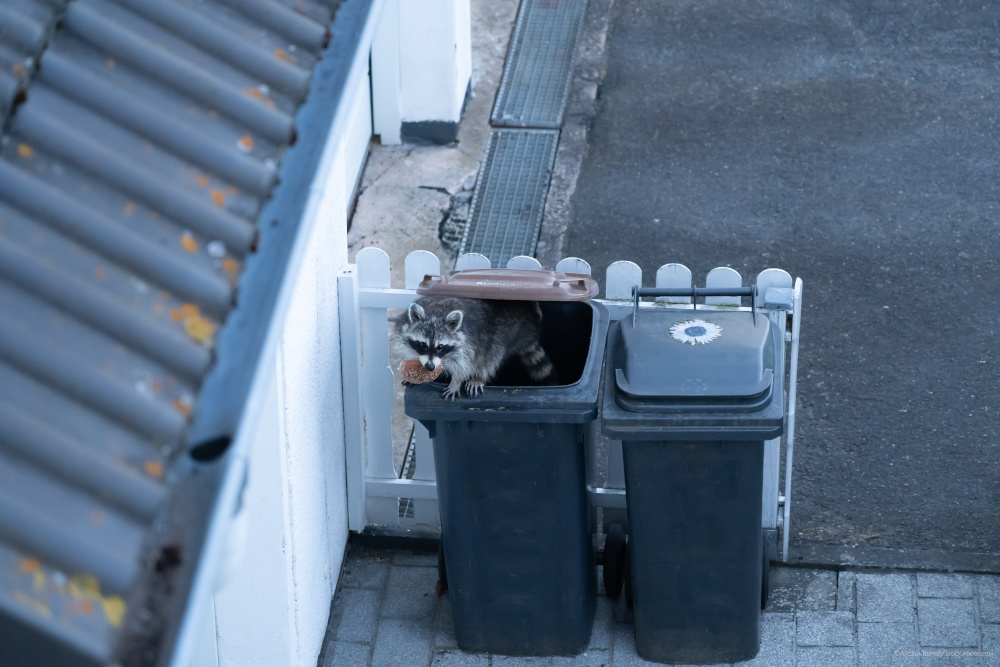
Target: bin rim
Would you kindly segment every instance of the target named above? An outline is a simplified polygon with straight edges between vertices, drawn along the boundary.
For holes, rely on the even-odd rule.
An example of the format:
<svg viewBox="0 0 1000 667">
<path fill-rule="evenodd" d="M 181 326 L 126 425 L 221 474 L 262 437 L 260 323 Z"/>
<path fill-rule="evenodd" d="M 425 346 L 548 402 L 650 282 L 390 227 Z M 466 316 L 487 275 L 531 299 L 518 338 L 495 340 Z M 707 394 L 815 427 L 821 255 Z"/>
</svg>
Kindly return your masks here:
<svg viewBox="0 0 1000 667">
<path fill-rule="evenodd" d="M 587 301 L 593 314 L 590 330 L 590 348 L 579 379 L 569 384 L 541 386 L 520 385 L 512 386 L 485 386 L 481 396 L 475 397 L 460 396 L 454 400 L 444 399 L 442 392 L 442 383 L 436 382 L 407 386 L 404 398 L 406 415 L 422 420 L 446 419 L 514 421 L 565 422 L 582 423 L 596 419 L 598 415 L 607 333 L 609 325 L 609 311 L 598 301 Z"/>
<path fill-rule="evenodd" d="M 487 269 L 467 269 L 440 275 L 426 274 L 416 289 L 418 295 L 449 296 L 493 300 L 555 301 L 589 301 L 599 294 L 599 284 L 589 274 L 557 272 L 552 270 L 493 268 Z"/>
</svg>

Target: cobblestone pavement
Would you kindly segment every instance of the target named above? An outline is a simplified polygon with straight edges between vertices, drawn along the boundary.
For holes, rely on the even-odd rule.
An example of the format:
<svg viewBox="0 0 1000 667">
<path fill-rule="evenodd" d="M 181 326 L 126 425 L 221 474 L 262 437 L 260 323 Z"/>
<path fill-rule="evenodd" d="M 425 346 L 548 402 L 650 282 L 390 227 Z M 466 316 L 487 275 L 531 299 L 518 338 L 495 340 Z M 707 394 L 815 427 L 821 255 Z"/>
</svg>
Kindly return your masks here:
<svg viewBox="0 0 1000 667">
<path fill-rule="evenodd" d="M 787 667 L 1000 665 L 1000 576 L 926 573 L 872 573 L 772 567 L 770 605 L 762 616 L 761 651 L 754 660 L 736 664 L 757 667 Z M 633 623 L 622 602 L 598 596 L 596 618 L 588 651 L 575 657 L 514 657 L 463 652 L 458 648 L 453 629 L 449 596 L 436 596 L 437 555 L 355 548 L 349 553 L 334 604 L 320 667 L 489 667 L 540 666 L 621 667 L 652 664 L 636 655 Z"/>
</svg>

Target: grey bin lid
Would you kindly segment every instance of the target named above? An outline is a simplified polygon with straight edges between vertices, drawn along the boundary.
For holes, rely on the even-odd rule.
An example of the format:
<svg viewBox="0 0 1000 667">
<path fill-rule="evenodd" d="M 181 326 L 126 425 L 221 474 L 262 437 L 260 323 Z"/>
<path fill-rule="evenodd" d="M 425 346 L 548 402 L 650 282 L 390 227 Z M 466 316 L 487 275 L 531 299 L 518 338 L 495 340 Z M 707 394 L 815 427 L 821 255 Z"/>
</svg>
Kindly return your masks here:
<svg viewBox="0 0 1000 667">
<path fill-rule="evenodd" d="M 746 311 L 673 311 L 643 310 L 632 324 L 631 317 L 622 320 L 612 361 L 615 365 L 616 402 L 624 409 L 637 412 L 719 411 L 730 412 L 756 411 L 765 408 L 771 402 L 774 362 L 769 320 Z"/>
</svg>

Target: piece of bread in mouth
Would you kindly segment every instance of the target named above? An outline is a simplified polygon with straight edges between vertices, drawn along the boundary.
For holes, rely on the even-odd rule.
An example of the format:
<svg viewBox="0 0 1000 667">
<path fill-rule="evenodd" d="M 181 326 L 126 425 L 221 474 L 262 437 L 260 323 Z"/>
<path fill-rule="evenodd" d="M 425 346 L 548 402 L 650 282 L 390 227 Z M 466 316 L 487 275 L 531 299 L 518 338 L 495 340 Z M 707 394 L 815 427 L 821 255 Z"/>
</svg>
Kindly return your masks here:
<svg viewBox="0 0 1000 667">
<path fill-rule="evenodd" d="M 432 371 L 427 371 L 417 359 L 409 359 L 400 363 L 399 369 L 404 381 L 413 384 L 421 384 L 433 381 L 443 372 L 443 365 L 439 365 Z"/>
</svg>

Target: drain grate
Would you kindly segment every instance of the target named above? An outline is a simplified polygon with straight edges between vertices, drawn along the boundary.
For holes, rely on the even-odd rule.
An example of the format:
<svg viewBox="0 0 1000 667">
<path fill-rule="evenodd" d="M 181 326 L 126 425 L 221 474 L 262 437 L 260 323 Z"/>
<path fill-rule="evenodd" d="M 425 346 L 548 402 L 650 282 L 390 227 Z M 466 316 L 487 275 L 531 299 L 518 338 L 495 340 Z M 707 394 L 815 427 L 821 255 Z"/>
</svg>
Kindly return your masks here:
<svg viewBox="0 0 1000 667">
<path fill-rule="evenodd" d="M 511 257 L 519 255 L 533 255 L 539 232 L 550 177 L 559 137 L 558 130 L 531 130 L 495 129 L 491 131 L 472 202 L 468 221 L 463 238 L 460 253 L 475 252 L 487 256 L 494 267 L 503 267 Z"/>
<path fill-rule="evenodd" d="M 491 120 L 492 125 L 499 127 L 524 127 L 558 129 L 562 123 L 564 108 L 569 89 L 572 60 L 586 5 L 586 0 L 522 0 L 521 9 L 516 25 L 508 58 Z"/>
</svg>

